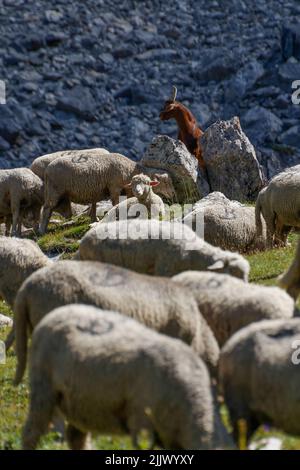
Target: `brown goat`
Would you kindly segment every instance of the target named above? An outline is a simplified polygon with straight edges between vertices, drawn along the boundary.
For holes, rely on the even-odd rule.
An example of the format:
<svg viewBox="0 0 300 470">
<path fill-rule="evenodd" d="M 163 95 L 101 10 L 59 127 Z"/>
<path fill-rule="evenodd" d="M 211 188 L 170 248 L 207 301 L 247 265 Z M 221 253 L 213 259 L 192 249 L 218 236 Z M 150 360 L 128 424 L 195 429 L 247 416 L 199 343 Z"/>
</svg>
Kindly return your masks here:
<svg viewBox="0 0 300 470">
<path fill-rule="evenodd" d="M 184 143 L 191 154 L 193 154 L 197 159 L 202 170 L 205 170 L 205 165 L 200 144 L 200 139 L 204 132 L 198 127 L 197 122 L 191 111 L 178 101 L 176 101 L 177 89 L 173 85 L 173 94 L 171 98 L 165 102 L 164 106 L 160 113 L 160 119 L 163 120 L 175 119 L 179 128 L 178 139 Z"/>
</svg>

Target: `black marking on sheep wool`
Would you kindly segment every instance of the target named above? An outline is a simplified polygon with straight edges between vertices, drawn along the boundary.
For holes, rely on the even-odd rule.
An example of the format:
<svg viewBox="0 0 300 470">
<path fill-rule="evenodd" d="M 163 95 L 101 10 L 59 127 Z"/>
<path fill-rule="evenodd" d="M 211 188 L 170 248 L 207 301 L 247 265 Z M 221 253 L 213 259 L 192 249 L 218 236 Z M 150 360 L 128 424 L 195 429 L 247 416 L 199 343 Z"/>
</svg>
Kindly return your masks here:
<svg viewBox="0 0 300 470">
<path fill-rule="evenodd" d="M 79 163 L 86 162 L 88 160 L 88 156 L 85 154 L 81 154 L 77 155 L 71 158 L 71 161 L 74 163 Z"/>
<path fill-rule="evenodd" d="M 107 321 L 102 320 L 100 325 L 97 321 L 92 320 L 87 325 L 86 320 L 83 325 L 78 324 L 76 325 L 76 329 L 83 333 L 87 333 L 89 335 L 102 335 L 107 333 L 112 330 L 114 326 L 113 323 L 107 320 Z"/>
<path fill-rule="evenodd" d="M 92 273 L 89 277 L 89 280 L 95 285 L 97 285 L 107 287 L 113 287 L 124 284 L 124 283 L 126 279 L 126 273 L 120 273 L 114 268 L 109 266 L 106 270 L 101 271 Z"/>
</svg>

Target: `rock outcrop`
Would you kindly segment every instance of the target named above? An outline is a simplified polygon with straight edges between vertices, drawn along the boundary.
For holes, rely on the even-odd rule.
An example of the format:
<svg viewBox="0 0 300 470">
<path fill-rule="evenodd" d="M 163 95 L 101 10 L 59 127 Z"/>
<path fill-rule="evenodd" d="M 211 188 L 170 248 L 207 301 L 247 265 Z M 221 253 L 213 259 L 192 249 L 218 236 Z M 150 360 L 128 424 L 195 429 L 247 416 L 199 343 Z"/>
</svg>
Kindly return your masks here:
<svg viewBox="0 0 300 470">
<path fill-rule="evenodd" d="M 256 156 L 255 149 L 241 128 L 239 118 L 234 116 L 230 121 L 223 121 L 219 120 L 209 127 L 205 132 L 201 139 L 203 154 L 207 169 L 209 180 L 211 191 L 221 191 L 228 199 L 235 199 L 242 202 L 255 199 L 263 184 L 263 174 Z"/>
</svg>

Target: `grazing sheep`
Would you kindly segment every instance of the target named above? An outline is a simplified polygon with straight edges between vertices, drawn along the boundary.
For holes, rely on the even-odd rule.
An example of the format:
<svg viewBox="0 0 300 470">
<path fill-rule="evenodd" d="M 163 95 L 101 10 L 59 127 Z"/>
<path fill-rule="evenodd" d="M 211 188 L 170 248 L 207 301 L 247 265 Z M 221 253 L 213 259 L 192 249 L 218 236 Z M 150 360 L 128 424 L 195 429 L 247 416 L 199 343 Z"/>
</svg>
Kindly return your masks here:
<svg viewBox="0 0 300 470">
<path fill-rule="evenodd" d="M 138 272 L 163 276 L 172 276 L 180 272 L 190 270 L 211 270 L 226 273 L 247 280 L 249 271 L 249 264 L 241 255 L 225 251 L 210 245 L 197 236 L 189 227 L 180 223 L 161 222 L 153 220 L 136 220 L 113 222 L 106 224 L 97 224 L 88 231 L 81 241 L 77 258 L 88 260 L 107 262 L 134 270 Z"/>
<path fill-rule="evenodd" d="M 35 224 L 38 224 L 40 210 L 43 203 L 43 181 L 28 168 L 15 168 L 17 169 L 0 170 L 0 218 L 6 218 L 6 234 L 8 234 L 10 227 L 10 222 L 12 222 L 12 236 L 21 236 L 22 216 L 27 214 L 31 211 L 35 220 Z"/>
<path fill-rule="evenodd" d="M 43 253 L 35 242 L 31 240 L 0 236 L 0 295 L 12 308 L 17 293 L 24 280 L 28 277 L 35 271 L 43 267 L 53 263 Z"/>
<path fill-rule="evenodd" d="M 221 384 L 224 392 L 224 396 L 230 415 L 233 427 L 235 440 L 238 441 L 239 427 L 240 420 L 245 420 L 248 440 L 260 424 L 266 423 L 292 434 L 300 435 L 300 410 L 299 391 L 300 387 L 299 356 L 300 319 L 296 318 L 288 320 L 268 320 L 250 325 L 237 332 L 225 345 L 221 352 L 219 371 Z"/>
<path fill-rule="evenodd" d="M 69 305 L 56 309 L 44 318 L 34 331 L 30 361 L 30 409 L 23 431 L 22 443 L 24 449 L 35 449 L 42 434 L 46 434 L 56 406 L 68 421 L 67 438 L 70 449 L 85 449 L 89 431 L 104 433 L 130 434 L 136 447 L 139 433 L 146 428 L 165 449 L 211 449 L 234 446 L 223 425 L 214 398 L 214 393 L 207 370 L 202 360 L 195 355 L 191 349 L 179 340 L 168 338 L 149 329 L 133 320 L 111 311 L 104 311 L 87 305 Z"/>
<path fill-rule="evenodd" d="M 237 201 L 232 201 L 226 198 L 222 192 L 212 192 L 195 204 L 193 211 L 186 216 L 183 221 L 190 224 L 195 231 L 197 227 L 196 225 L 197 217 L 201 215 L 204 219 L 202 220 L 204 231 L 204 240 L 213 245 L 224 249 L 241 252 L 249 252 L 266 248 L 266 234 L 265 226 L 263 227 L 262 236 L 258 237 L 256 232 L 255 211 L 254 207 L 248 207 L 243 205 Z"/>
<path fill-rule="evenodd" d="M 109 151 L 103 148 L 96 148 L 92 149 L 74 150 L 61 151 L 41 156 L 35 159 L 32 163 L 30 169 L 36 174 L 44 181 L 45 176 L 45 172 L 47 167 L 51 162 L 60 157 L 82 157 L 85 155 L 90 155 L 95 158 L 99 158 L 104 154 L 109 154 Z M 75 209 L 71 203 L 66 199 L 61 200 L 55 208 L 55 212 L 60 213 L 63 217 L 70 218 L 73 214 Z M 95 211 L 95 206 L 89 210 Z"/>
<path fill-rule="evenodd" d="M 282 290 L 276 287 L 269 287 L 245 283 L 241 280 L 225 274 L 219 274 L 206 272 L 188 271 L 175 276 L 171 279 L 186 287 L 196 299 L 199 309 L 213 332 L 220 346 L 221 346 L 238 330 L 253 322 L 268 319 L 288 319 L 294 316 L 294 300 Z"/>
<path fill-rule="evenodd" d="M 267 242 L 269 247 L 272 247 L 276 242 L 285 246 L 287 242 L 287 236 L 292 227 L 300 227 L 300 220 L 299 216 L 300 210 L 300 165 L 288 169 L 277 175 L 272 179 L 267 187 L 262 189 L 258 196 L 255 209 L 256 213 L 256 219 L 257 233 L 260 237 L 262 230 L 261 213 L 266 221 L 267 231 Z"/>
<path fill-rule="evenodd" d="M 94 157 L 98 157 L 104 154 L 109 154 L 109 151 L 103 148 L 93 148 L 95 149 L 74 150 L 60 151 L 53 153 L 44 155 L 36 158 L 31 164 L 30 169 L 43 180 L 45 176 L 45 171 L 47 167 L 51 162 L 60 157 L 68 157 L 70 158 L 85 154 L 87 155 L 91 155 Z"/>
<path fill-rule="evenodd" d="M 91 218 L 94 222 L 96 219 L 96 203 L 108 197 L 112 200 L 113 206 L 119 202 L 119 197 L 125 186 L 130 182 L 133 175 L 141 172 L 139 165 L 120 154 L 102 154 L 100 158 L 94 158 L 93 155 L 80 152 L 71 157 L 67 156 L 57 158 L 51 163 L 47 167 L 45 171 L 45 201 L 40 228 L 41 233 L 45 233 L 53 209 L 58 205 L 61 200 L 66 200 L 80 204 L 92 204 Z M 163 181 L 162 190 L 166 191 L 166 174 L 155 173 L 156 179 Z"/>
<path fill-rule="evenodd" d="M 164 204 L 161 198 L 152 191 L 152 187 L 159 185 L 159 181 L 154 181 L 144 174 L 135 175 L 127 186 L 130 187 L 133 193 L 134 197 L 128 198 L 115 206 L 108 212 L 102 220 L 101 223 L 117 220 L 123 216 L 124 219 L 129 218 L 132 216 L 136 216 L 134 208 L 138 211 L 138 205 L 142 205 L 146 210 L 144 215 L 148 218 L 149 214 L 153 218 L 157 218 L 161 215 L 165 214 Z"/>
<path fill-rule="evenodd" d="M 24 280 L 37 270 L 47 265 L 51 264 L 51 262 L 42 252 L 36 243 L 30 240 L 15 238 L 0 237 L 0 297 L 4 299 L 12 308 L 17 294 L 17 293 Z M 14 332 L 12 329 L 6 340 L 6 349 L 9 349 L 14 340 Z"/>
<path fill-rule="evenodd" d="M 279 277 L 279 284 L 282 288 L 287 290 L 288 294 L 296 300 L 298 298 L 300 291 L 300 239 L 298 242 L 294 259 L 287 271 Z"/>
<path fill-rule="evenodd" d="M 27 343 L 27 332 L 35 327 L 43 317 L 53 309 L 71 303 L 81 303 L 94 305 L 103 309 L 116 310 L 139 321 L 149 327 L 173 337 L 177 337 L 193 347 L 198 354 L 207 362 L 213 373 L 218 361 L 219 349 L 216 341 L 210 329 L 199 311 L 195 300 L 187 289 L 167 279 L 148 276 L 136 273 L 114 266 L 97 262 L 69 261 L 59 261 L 34 273 L 22 285 L 17 296 L 14 309 L 15 315 L 16 351 L 18 362 L 16 377 L 16 384 L 21 381 L 26 365 Z"/>
</svg>

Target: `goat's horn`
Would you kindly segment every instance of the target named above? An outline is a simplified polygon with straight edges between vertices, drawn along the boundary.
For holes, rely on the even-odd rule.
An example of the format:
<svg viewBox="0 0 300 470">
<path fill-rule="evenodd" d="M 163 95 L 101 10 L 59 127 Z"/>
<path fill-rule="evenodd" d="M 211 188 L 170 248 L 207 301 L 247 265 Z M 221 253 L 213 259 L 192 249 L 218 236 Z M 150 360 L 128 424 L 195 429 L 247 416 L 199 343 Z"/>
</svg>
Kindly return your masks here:
<svg viewBox="0 0 300 470">
<path fill-rule="evenodd" d="M 173 87 L 172 100 L 173 101 L 177 100 L 176 99 L 177 93 L 177 89 L 174 85 Z"/>
</svg>

